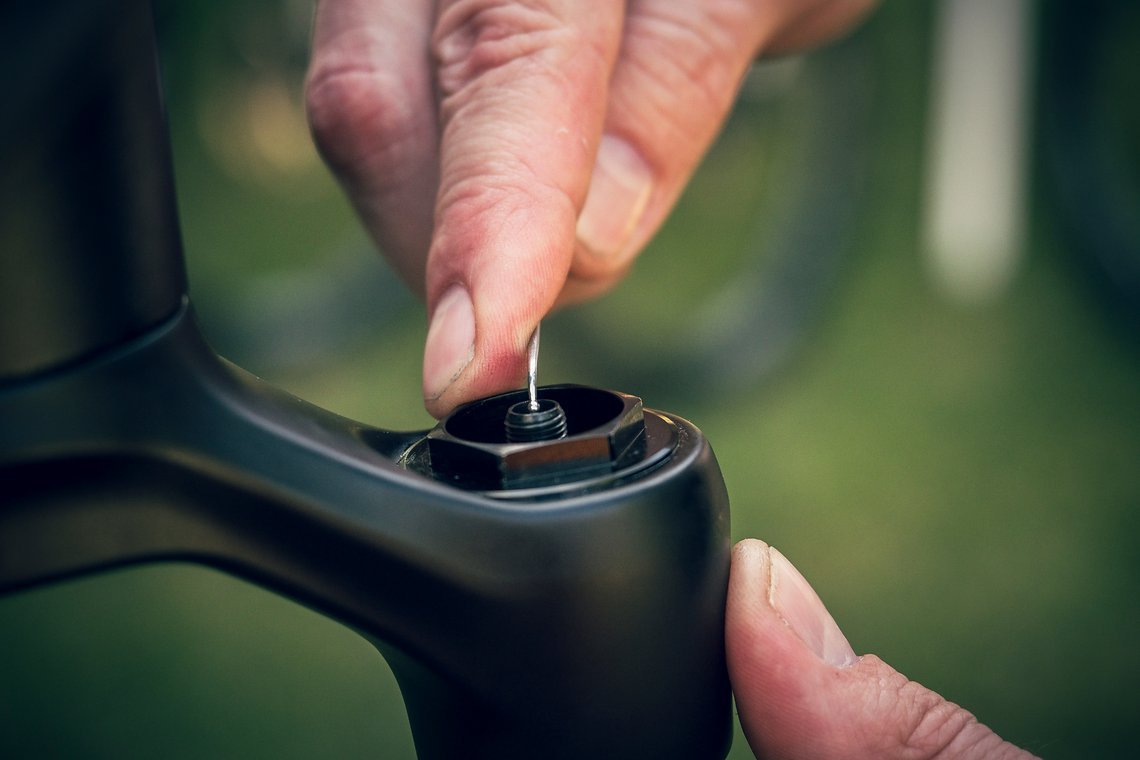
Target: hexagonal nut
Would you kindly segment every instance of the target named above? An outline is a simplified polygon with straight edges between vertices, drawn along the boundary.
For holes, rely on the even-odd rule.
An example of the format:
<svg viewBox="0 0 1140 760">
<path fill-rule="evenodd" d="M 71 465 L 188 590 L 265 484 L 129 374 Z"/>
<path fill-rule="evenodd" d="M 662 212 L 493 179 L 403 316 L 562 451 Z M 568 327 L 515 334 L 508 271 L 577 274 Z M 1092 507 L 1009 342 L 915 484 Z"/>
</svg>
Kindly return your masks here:
<svg viewBox="0 0 1140 760">
<path fill-rule="evenodd" d="M 515 391 L 474 402 L 458 409 L 439 423 L 426 437 L 418 455 L 428 460 L 415 469 L 424 470 L 425 464 L 434 478 L 470 489 L 493 491 L 507 489 L 533 488 L 589 479 L 615 471 L 639 460 L 645 453 L 645 426 L 642 402 L 637 396 L 583 386 L 563 385 L 541 388 L 538 396 L 556 400 L 566 413 L 567 435 L 557 440 L 517 443 L 507 442 L 504 424 L 508 407 L 526 398 L 525 391 Z"/>
</svg>

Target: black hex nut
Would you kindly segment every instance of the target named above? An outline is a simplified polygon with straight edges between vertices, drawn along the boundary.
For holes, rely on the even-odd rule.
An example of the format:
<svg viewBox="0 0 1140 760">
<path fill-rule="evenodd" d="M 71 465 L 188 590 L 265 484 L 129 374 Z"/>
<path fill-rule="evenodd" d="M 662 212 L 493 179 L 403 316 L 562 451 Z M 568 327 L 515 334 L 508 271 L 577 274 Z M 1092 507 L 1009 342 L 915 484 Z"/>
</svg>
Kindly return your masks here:
<svg viewBox="0 0 1140 760">
<path fill-rule="evenodd" d="M 497 490 L 539 487 L 587 479 L 615 471 L 637 462 L 645 453 L 645 423 L 641 398 L 632 395 L 583 386 L 564 385 L 540 388 L 539 398 L 556 402 L 565 411 L 566 436 L 553 440 L 516 442 L 508 441 L 504 426 L 509 408 L 526 399 L 525 391 L 516 391 L 480 400 L 460 408 L 442 420 L 425 438 L 425 445 L 411 456 L 421 458 L 416 469 L 429 471 L 434 478 L 470 489 Z"/>
</svg>

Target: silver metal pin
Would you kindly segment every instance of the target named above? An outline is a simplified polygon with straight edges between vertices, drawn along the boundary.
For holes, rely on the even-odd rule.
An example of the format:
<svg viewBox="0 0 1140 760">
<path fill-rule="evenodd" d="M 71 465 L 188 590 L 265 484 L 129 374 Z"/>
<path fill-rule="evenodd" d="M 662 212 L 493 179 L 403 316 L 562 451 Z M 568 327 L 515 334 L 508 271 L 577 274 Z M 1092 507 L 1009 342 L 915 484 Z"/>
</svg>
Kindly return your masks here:
<svg viewBox="0 0 1140 760">
<path fill-rule="evenodd" d="M 537 376 L 538 358 L 540 338 L 540 325 L 537 325 L 531 337 L 528 348 L 528 387 L 529 401 L 528 406 L 531 411 L 537 411 L 539 407 L 537 399 Z"/>
</svg>

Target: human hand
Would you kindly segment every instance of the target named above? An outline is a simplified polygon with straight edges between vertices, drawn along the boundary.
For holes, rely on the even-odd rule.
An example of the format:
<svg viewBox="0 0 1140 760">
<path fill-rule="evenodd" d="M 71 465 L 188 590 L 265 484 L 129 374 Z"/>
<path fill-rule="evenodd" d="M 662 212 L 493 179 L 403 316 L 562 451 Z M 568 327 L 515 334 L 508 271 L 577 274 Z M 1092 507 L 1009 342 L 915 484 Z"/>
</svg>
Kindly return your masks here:
<svg viewBox="0 0 1140 760">
<path fill-rule="evenodd" d="M 521 385 L 526 343 L 539 321 L 554 305 L 596 295 L 615 284 L 663 221 L 727 115 L 741 79 L 756 56 L 801 48 L 833 36 L 853 22 L 874 0 L 413 0 L 321 0 L 317 9 L 307 91 L 309 119 L 319 149 L 344 186 L 368 230 L 408 283 L 426 298 L 430 319 L 424 359 L 424 397 L 428 411 L 440 417 L 461 402 Z"/>
<path fill-rule="evenodd" d="M 858 657 L 807 581 L 777 550 L 751 538 L 737 544 L 733 551 L 726 621 L 726 641 L 729 672 L 744 733 L 758 758 L 841 758 L 849 760 L 864 758 L 1028 758 L 1032 755 L 1004 741 L 964 709 L 901 674 L 872 654 Z"/>
</svg>

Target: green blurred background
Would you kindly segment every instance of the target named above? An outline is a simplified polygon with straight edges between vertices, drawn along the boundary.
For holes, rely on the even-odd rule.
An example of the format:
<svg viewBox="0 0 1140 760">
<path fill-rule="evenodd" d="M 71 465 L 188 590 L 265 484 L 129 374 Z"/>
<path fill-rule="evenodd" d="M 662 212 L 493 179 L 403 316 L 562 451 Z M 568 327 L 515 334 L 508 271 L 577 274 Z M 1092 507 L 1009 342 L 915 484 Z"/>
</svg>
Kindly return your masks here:
<svg viewBox="0 0 1140 760">
<path fill-rule="evenodd" d="M 542 379 L 618 387 L 697 422 L 717 450 L 732 499 L 734 537 L 758 536 L 780 547 L 813 583 L 858 652 L 874 652 L 911 677 L 964 705 L 1008 739 L 1049 757 L 1123 756 L 1134 745 L 1140 630 L 1140 350 L 1136 305 L 1104 276 L 1064 183 L 1048 128 L 1058 100 L 1051 81 L 1066 33 L 1094 35 L 1091 104 L 1103 111 L 1117 164 L 1139 177 L 1140 14 L 1124 6 L 1114 23 L 1092 31 L 1066 29 L 1059 3 L 1039 5 L 1025 254 L 1009 287 L 983 303 L 963 304 L 942 294 L 924 261 L 921 231 L 935 13 L 929 3 L 887 2 L 853 38 L 816 56 L 765 64 L 749 78 L 733 118 L 665 229 L 623 285 L 600 302 L 557 315 L 544 324 Z M 319 406 L 386 428 L 427 427 L 418 391 L 424 313 L 377 256 L 309 144 L 299 92 L 307 55 L 310 2 L 160 3 L 158 7 L 191 291 L 209 338 L 222 355 Z M 200 567 L 162 566 L 118 572 L 0 600 L 0 757 L 414 757 L 399 693 L 382 658 L 353 632 L 261 590 Z M 1114 190 L 1129 225 L 1139 209 L 1134 182 Z M 731 758 L 751 756 L 738 733 Z"/>
</svg>

